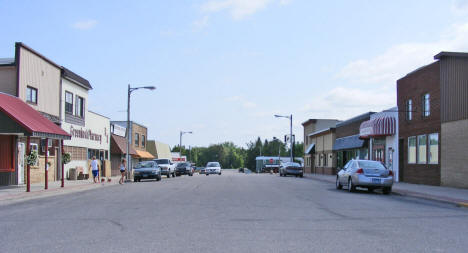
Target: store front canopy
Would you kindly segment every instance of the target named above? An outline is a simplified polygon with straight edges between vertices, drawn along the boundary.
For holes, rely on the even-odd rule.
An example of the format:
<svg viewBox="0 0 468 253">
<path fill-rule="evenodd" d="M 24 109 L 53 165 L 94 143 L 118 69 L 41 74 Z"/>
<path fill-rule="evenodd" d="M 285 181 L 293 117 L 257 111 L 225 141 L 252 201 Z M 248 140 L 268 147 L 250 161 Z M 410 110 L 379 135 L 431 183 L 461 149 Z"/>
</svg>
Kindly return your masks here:
<svg viewBox="0 0 468 253">
<path fill-rule="evenodd" d="M 310 144 L 307 148 L 305 154 L 310 154 L 314 152 L 315 152 L 315 144 L 313 143 L 314 144 Z"/>
<path fill-rule="evenodd" d="M 126 144 L 127 146 L 126 138 L 113 134 L 111 136 L 111 146 L 110 148 L 111 154 L 126 154 Z M 129 154 L 133 156 L 138 157 L 138 155 L 135 149 L 130 145 L 130 150 Z"/>
<path fill-rule="evenodd" d="M 352 135 L 354 136 L 349 136 L 336 139 L 334 144 L 333 149 L 334 150 L 338 151 L 339 150 L 351 149 L 362 148 L 364 145 L 364 140 L 360 139 L 359 136 L 360 135 Z"/>
<path fill-rule="evenodd" d="M 18 98 L 4 93 L 0 93 L 0 122 L 3 122 L 0 126 L 0 133 L 4 134 L 21 135 L 41 138 L 60 139 L 68 140 L 72 138 L 68 133 L 52 122 L 43 116 L 37 111 L 27 104 Z"/>
<path fill-rule="evenodd" d="M 154 159 L 155 157 L 150 153 L 146 151 L 136 150 L 136 152 L 140 158 L 145 159 Z"/>
<path fill-rule="evenodd" d="M 396 131 L 396 120 L 394 117 L 388 116 L 386 117 L 382 117 L 369 120 L 362 123 L 361 122 L 360 131 L 360 138 L 367 138 L 374 137 L 387 136 L 394 135 Z"/>
</svg>

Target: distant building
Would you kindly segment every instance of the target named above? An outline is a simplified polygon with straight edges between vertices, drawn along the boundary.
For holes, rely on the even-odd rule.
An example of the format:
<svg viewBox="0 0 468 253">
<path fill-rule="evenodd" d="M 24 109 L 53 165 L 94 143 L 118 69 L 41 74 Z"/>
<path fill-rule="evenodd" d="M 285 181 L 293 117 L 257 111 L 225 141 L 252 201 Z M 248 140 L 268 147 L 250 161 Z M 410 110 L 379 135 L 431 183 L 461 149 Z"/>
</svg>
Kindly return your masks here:
<svg viewBox="0 0 468 253">
<path fill-rule="evenodd" d="M 147 151 L 152 154 L 155 158 L 160 159 L 172 159 L 172 157 L 169 145 L 164 143 L 152 140 L 148 140 L 147 147 Z"/>
</svg>

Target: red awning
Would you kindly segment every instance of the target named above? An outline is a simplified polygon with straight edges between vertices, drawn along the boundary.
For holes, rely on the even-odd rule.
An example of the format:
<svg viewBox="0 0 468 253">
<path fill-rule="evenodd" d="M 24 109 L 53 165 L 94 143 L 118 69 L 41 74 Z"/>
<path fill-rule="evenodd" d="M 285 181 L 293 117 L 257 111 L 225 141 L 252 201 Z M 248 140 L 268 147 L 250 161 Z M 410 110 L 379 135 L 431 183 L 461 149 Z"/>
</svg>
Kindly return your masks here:
<svg viewBox="0 0 468 253">
<path fill-rule="evenodd" d="M 366 138 L 384 136 L 394 135 L 396 130 L 396 120 L 394 117 L 388 116 L 387 117 L 383 117 L 372 119 L 368 121 L 363 122 L 360 126 L 360 138 Z"/>
<path fill-rule="evenodd" d="M 44 117 L 40 113 L 24 102 L 18 98 L 4 93 L 0 93 L 0 111 L 2 112 L 26 131 L 25 134 L 26 135 L 45 138 L 60 139 L 70 139 L 71 137 L 68 133 L 52 122 Z"/>
</svg>

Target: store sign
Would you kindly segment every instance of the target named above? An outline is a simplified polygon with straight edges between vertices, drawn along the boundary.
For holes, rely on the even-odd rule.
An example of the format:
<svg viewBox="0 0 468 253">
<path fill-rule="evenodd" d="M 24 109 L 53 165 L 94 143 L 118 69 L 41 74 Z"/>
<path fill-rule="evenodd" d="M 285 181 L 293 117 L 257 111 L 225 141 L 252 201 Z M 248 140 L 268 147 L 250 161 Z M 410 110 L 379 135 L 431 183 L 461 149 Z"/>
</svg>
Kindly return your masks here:
<svg viewBox="0 0 468 253">
<path fill-rule="evenodd" d="M 86 139 L 98 142 L 101 144 L 102 144 L 102 135 L 100 134 L 93 133 L 91 130 L 87 129 L 79 128 L 81 129 L 76 129 L 72 126 L 70 126 L 70 135 L 75 138 Z"/>
<path fill-rule="evenodd" d="M 116 124 L 112 124 L 111 127 L 111 133 L 119 136 L 124 137 L 126 136 L 126 128 Z"/>
</svg>

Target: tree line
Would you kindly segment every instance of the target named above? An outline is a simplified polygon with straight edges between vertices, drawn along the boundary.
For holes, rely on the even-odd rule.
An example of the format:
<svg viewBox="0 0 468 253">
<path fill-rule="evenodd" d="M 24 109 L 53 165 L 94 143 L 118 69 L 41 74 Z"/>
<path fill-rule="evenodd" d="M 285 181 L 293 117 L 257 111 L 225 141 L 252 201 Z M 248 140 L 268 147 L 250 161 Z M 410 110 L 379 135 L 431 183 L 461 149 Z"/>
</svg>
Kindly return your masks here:
<svg viewBox="0 0 468 253">
<path fill-rule="evenodd" d="M 248 168 L 254 171 L 256 164 L 255 158 L 259 156 L 273 156 L 290 157 L 290 150 L 285 143 L 275 137 L 271 140 L 265 139 L 264 141 L 259 137 L 254 141 L 247 143 L 247 148 L 237 146 L 231 142 L 226 142 L 218 144 L 213 144 L 206 147 L 191 147 L 189 150 L 186 146 L 182 146 L 181 155 L 186 156 L 188 161 L 190 161 L 200 167 L 204 166 L 211 161 L 218 161 L 223 168 Z M 303 143 L 297 142 L 293 145 L 294 157 L 303 157 Z M 179 146 L 172 147 L 172 152 L 179 152 Z"/>
</svg>

